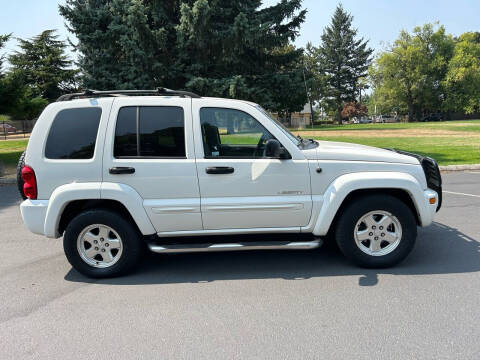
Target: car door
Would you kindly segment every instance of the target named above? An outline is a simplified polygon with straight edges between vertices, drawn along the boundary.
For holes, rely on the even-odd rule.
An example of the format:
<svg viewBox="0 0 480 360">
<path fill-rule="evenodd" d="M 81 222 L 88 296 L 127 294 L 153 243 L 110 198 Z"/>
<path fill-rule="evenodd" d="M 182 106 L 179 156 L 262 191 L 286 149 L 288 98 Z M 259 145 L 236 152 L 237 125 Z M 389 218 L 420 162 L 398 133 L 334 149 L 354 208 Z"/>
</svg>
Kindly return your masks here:
<svg viewBox="0 0 480 360">
<path fill-rule="evenodd" d="M 197 169 L 200 187 L 203 225 L 205 230 L 242 229 L 296 231 L 309 222 L 312 207 L 309 168 L 308 163 L 294 143 L 285 136 L 277 126 L 251 104 L 217 99 L 192 99 L 192 105 L 197 163 Z M 292 158 L 283 160 L 268 158 L 264 155 L 265 143 L 270 139 L 278 139 L 289 152 Z"/>
<path fill-rule="evenodd" d="M 166 233 L 174 231 L 195 231 L 202 230 L 200 207 L 199 188 L 196 170 L 192 134 L 191 103 L 190 98 L 152 97 L 139 98 L 115 98 L 111 113 L 105 146 L 103 176 L 103 181 L 127 185 L 135 190 L 143 200 L 144 207 L 155 229 L 160 233 Z"/>
</svg>

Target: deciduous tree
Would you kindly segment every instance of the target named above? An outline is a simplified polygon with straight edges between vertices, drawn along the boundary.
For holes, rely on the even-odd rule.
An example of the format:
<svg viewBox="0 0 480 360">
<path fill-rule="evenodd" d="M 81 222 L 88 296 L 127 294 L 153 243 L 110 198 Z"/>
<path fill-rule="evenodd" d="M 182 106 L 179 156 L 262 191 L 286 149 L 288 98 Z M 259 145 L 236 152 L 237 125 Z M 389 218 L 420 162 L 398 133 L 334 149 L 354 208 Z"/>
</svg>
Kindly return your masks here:
<svg viewBox="0 0 480 360">
<path fill-rule="evenodd" d="M 453 57 L 448 64 L 448 71 L 444 83 L 447 92 L 446 101 L 446 109 L 453 111 L 463 111 L 468 114 L 480 111 L 480 32 L 469 32 L 461 35 L 456 43 Z"/>
<path fill-rule="evenodd" d="M 374 90 L 374 98 L 386 109 L 408 112 L 410 121 L 415 120 L 420 120 L 423 114 L 440 110 L 447 96 L 442 82 L 446 75 L 449 62 L 453 54 L 455 43 L 453 37 L 446 34 L 444 27 L 426 24 L 422 27 L 414 27 L 413 34 L 403 31 L 390 49 L 379 54 L 371 70 L 371 77 Z"/>
<path fill-rule="evenodd" d="M 342 118 L 346 118 L 350 119 L 354 117 L 358 117 L 365 116 L 368 114 L 368 110 L 366 106 L 361 104 L 358 102 L 349 102 L 344 104 L 341 114 Z"/>
</svg>

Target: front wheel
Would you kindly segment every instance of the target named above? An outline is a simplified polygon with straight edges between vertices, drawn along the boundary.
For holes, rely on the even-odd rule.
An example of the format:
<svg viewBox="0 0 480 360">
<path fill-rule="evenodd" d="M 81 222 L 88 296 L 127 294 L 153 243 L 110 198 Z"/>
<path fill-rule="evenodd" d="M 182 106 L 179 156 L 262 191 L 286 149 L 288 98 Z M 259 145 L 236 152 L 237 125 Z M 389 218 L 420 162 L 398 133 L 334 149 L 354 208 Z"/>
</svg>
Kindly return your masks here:
<svg viewBox="0 0 480 360">
<path fill-rule="evenodd" d="M 417 227 L 414 215 L 408 206 L 397 198 L 387 195 L 373 195 L 360 197 L 346 207 L 336 226 L 336 240 L 339 247 L 345 256 L 359 266 L 370 268 L 380 268 L 392 266 L 400 262 L 410 253 L 414 246 L 417 234 Z"/>
<path fill-rule="evenodd" d="M 137 264 L 142 251 L 142 243 L 137 229 L 129 222 L 116 213 L 108 210 L 99 209 L 86 211 L 75 217 L 66 228 L 64 236 L 64 249 L 67 259 L 75 269 L 84 275 L 95 278 L 102 278 L 122 275 L 130 271 Z"/>
</svg>

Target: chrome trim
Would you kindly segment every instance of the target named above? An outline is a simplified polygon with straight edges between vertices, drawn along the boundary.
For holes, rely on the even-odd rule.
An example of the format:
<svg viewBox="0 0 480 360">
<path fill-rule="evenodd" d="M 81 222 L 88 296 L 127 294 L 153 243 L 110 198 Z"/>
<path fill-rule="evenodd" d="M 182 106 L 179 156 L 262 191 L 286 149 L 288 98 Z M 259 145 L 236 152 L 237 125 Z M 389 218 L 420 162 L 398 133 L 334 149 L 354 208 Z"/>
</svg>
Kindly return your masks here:
<svg viewBox="0 0 480 360">
<path fill-rule="evenodd" d="M 189 244 L 166 244 L 162 245 L 154 244 L 147 244 L 150 250 L 157 253 L 179 253 L 202 252 L 225 251 L 263 250 L 283 250 L 287 249 L 298 250 L 308 250 L 317 248 L 321 246 L 323 242 L 320 238 L 318 238 L 312 241 L 298 242 L 261 242 L 239 243 L 225 243 Z"/>
<path fill-rule="evenodd" d="M 304 208 L 304 205 L 301 203 L 294 203 L 292 204 L 277 204 L 255 205 L 246 204 L 244 205 L 208 205 L 204 206 L 204 210 L 209 211 L 253 211 L 264 210 L 266 211 L 283 210 L 289 209 L 294 210 L 300 210 Z"/>
</svg>

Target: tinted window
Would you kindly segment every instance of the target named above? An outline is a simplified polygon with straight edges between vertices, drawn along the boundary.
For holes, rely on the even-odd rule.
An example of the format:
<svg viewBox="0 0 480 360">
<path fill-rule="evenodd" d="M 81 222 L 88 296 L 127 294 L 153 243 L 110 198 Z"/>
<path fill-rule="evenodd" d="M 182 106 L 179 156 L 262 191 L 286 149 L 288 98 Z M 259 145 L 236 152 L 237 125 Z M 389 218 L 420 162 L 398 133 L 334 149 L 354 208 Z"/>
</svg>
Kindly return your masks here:
<svg viewBox="0 0 480 360">
<path fill-rule="evenodd" d="M 183 108 L 177 107 L 140 107 L 140 114 L 139 130 L 140 136 L 140 156 L 177 157 L 185 157 L 185 144 L 184 125 Z"/>
<path fill-rule="evenodd" d="M 46 145 L 45 156 L 50 159 L 89 159 L 93 157 L 98 129 L 102 110 L 99 108 L 77 108 L 75 109 L 66 109 L 59 112 L 56 116 L 51 126 Z"/>
<path fill-rule="evenodd" d="M 119 111 L 116 128 L 114 148 L 114 156 L 117 157 L 185 157 L 185 143 L 184 120 L 183 108 L 179 107 L 162 107 L 146 106 L 144 107 L 124 107 Z"/>
<path fill-rule="evenodd" d="M 274 138 L 257 120 L 245 112 L 233 109 L 221 108 L 202 108 L 200 111 L 200 118 L 205 157 L 228 157 L 251 158 L 259 158 L 266 157 L 264 153 L 266 141 Z"/>
<path fill-rule="evenodd" d="M 137 107 L 124 107 L 120 109 L 118 114 L 115 133 L 114 152 L 114 157 L 131 156 L 137 156 L 137 142 L 136 119 Z"/>
</svg>

